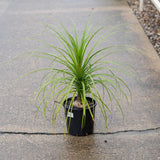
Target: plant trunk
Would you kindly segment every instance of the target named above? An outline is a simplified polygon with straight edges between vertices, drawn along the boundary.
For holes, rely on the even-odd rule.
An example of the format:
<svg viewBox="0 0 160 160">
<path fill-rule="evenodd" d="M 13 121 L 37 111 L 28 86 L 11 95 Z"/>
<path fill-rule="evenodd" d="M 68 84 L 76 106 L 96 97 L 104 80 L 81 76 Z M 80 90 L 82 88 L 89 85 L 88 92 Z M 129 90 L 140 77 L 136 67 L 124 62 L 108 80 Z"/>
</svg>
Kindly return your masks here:
<svg viewBox="0 0 160 160">
<path fill-rule="evenodd" d="M 80 95 L 78 94 L 77 96 L 77 100 L 80 104 L 82 102 L 81 99 Z"/>
</svg>

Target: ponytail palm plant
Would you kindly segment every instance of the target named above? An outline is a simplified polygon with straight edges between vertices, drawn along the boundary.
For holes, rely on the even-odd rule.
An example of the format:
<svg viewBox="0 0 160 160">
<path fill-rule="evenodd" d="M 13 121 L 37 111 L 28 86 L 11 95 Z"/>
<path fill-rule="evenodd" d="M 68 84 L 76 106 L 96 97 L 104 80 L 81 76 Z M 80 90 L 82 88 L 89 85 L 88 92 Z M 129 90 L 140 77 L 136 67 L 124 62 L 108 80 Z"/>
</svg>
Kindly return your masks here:
<svg viewBox="0 0 160 160">
<path fill-rule="evenodd" d="M 133 78 L 135 78 L 134 74 L 120 63 L 114 61 L 106 60 L 108 56 L 114 53 L 120 52 L 124 52 L 128 50 L 135 51 L 134 49 L 128 46 L 119 46 L 121 45 L 106 46 L 103 48 L 99 48 L 100 44 L 108 37 L 115 33 L 114 29 L 119 26 L 111 27 L 107 32 L 103 32 L 107 27 L 100 27 L 96 26 L 94 27 L 90 25 L 90 20 L 88 20 L 82 33 L 80 37 L 77 30 L 74 24 L 73 25 L 74 34 L 71 34 L 62 23 L 59 23 L 60 27 L 58 27 L 51 25 L 45 25 L 46 29 L 57 38 L 63 47 L 61 48 L 50 43 L 39 40 L 40 41 L 52 49 L 53 49 L 53 52 L 42 52 L 40 51 L 32 52 L 31 56 L 49 60 L 51 63 L 45 68 L 39 69 L 29 73 L 33 73 L 41 71 L 46 71 L 45 75 L 43 76 L 42 83 L 37 91 L 36 98 L 38 102 L 38 111 L 41 106 L 45 107 L 44 108 L 44 117 L 47 108 L 52 102 L 56 102 L 54 104 L 53 117 L 53 121 L 56 120 L 61 108 L 64 104 L 67 98 L 72 95 L 69 107 L 72 109 L 75 98 L 79 105 L 78 107 L 83 107 L 83 117 L 87 116 L 86 115 L 86 109 L 87 107 L 90 111 L 91 116 L 94 121 L 94 116 L 90 108 L 90 104 L 87 99 L 87 96 L 89 96 L 96 101 L 102 113 L 107 129 L 107 112 L 111 113 L 111 109 L 112 104 L 116 105 L 120 110 L 123 113 L 122 107 L 118 95 L 124 99 L 129 103 L 129 98 L 131 98 L 131 91 L 127 85 L 120 77 L 115 74 L 118 72 L 127 75 Z M 107 98 L 108 102 L 105 102 Z"/>
</svg>

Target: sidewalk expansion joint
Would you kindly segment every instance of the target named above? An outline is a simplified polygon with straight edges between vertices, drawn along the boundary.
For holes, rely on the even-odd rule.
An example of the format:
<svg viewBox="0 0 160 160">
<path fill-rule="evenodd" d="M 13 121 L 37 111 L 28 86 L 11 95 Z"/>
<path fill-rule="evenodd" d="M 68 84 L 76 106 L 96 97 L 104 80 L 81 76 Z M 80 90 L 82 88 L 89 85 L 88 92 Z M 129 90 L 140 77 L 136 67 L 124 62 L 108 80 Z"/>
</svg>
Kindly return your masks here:
<svg viewBox="0 0 160 160">
<path fill-rule="evenodd" d="M 158 128 L 152 128 L 141 130 L 126 130 L 111 132 L 94 132 L 93 135 L 114 135 L 124 133 L 146 133 L 151 132 L 160 131 L 160 127 L 156 127 Z M 0 131 L 0 135 L 8 134 L 11 135 L 70 135 L 67 133 L 57 133 L 41 132 L 24 132 L 8 131 Z"/>
</svg>

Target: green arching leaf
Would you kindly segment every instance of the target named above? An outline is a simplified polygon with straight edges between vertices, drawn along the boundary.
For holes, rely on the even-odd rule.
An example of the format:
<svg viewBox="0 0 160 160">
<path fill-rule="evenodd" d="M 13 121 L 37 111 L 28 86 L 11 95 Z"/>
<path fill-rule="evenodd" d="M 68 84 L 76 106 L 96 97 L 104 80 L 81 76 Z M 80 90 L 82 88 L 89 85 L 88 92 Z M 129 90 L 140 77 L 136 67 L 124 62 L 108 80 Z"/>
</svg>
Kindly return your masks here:
<svg viewBox="0 0 160 160">
<path fill-rule="evenodd" d="M 47 97 L 54 87 L 53 85 L 51 88 L 50 86 L 50 89 L 46 91 L 46 92 L 43 96 L 37 108 L 37 113 L 39 110 L 41 105 L 45 99 Z M 39 97 L 39 95 L 41 92 L 42 90 L 43 92 L 43 88 L 44 89 L 48 86 L 45 86 L 49 84 L 53 82 L 52 81 L 48 82 L 47 84 L 43 84 L 43 86 L 42 86 L 37 94 Z M 64 80 L 62 79 L 61 79 L 62 81 Z"/>
<path fill-rule="evenodd" d="M 89 40 L 87 42 L 85 46 L 84 51 L 85 52 L 88 46 L 91 41 L 100 31 L 104 29 L 104 27 L 100 27 L 102 28 L 97 29 L 93 34 L 89 36 Z M 92 52 L 89 52 L 88 56 L 89 54 L 89 57 Z"/>
<path fill-rule="evenodd" d="M 74 92 L 69 106 L 68 108 L 67 116 L 70 111 L 71 113 L 72 112 L 73 106 L 72 105 L 76 95 L 76 92 Z M 66 115 L 65 127 L 64 130 L 64 134 L 66 131 L 67 123 L 68 119 L 68 115 L 67 117 Z M 69 117 L 69 121 L 68 130 L 70 127 L 71 117 Z M 66 113 L 66 109 L 65 107 L 65 111 Z M 70 109 L 71 109 L 72 110 L 70 110 Z"/>
<path fill-rule="evenodd" d="M 34 52 L 34 55 L 32 52 L 32 56 L 40 58 L 43 58 L 48 59 L 52 61 L 55 61 L 63 65 L 64 65 L 70 69 L 72 69 L 73 65 L 69 60 L 68 58 L 63 55 L 63 58 L 62 58 L 55 54 L 53 54 L 42 52 Z M 62 52 L 61 54 L 63 54 Z M 44 56 L 41 56 L 42 55 Z"/>
<path fill-rule="evenodd" d="M 122 114 L 122 115 L 124 119 L 124 114 L 121 106 L 118 100 L 111 90 L 109 89 L 111 94 L 116 102 Z"/>
<path fill-rule="evenodd" d="M 113 32 L 110 32 L 107 36 L 106 33 L 108 33 L 107 31 L 105 34 L 101 35 L 99 39 L 95 42 L 93 46 L 90 50 L 88 54 L 90 55 L 103 41 L 112 35 L 117 33 L 121 31 L 117 31 Z"/>
<path fill-rule="evenodd" d="M 71 46 L 68 42 L 67 40 L 61 31 L 57 28 L 57 30 L 60 32 L 58 32 L 52 28 L 50 26 L 51 31 L 55 32 L 54 33 L 54 36 L 56 32 L 56 36 L 60 41 L 65 48 L 67 50 L 65 52 L 67 56 L 71 57 L 70 58 L 74 63 L 75 64 L 74 56 L 73 52 L 73 48 Z"/>
<path fill-rule="evenodd" d="M 18 81 L 26 76 L 30 75 L 31 74 L 36 73 L 41 71 L 52 70 L 52 68 L 40 68 L 42 69 L 38 69 L 24 74 L 19 77 L 13 82 L 11 87 Z"/>
<path fill-rule="evenodd" d="M 68 90 L 66 94 L 63 98 L 62 101 L 61 101 L 59 106 L 56 112 L 55 118 L 55 120 L 59 112 L 61 107 L 62 107 L 63 103 L 68 97 L 68 96 L 71 92 L 72 88 L 72 85 L 75 79 L 75 78 L 74 76 L 71 82 L 70 82 L 68 86 Z"/>
<path fill-rule="evenodd" d="M 86 104 L 85 101 L 86 103 L 85 98 L 86 94 L 85 89 L 86 91 L 85 87 L 84 82 L 80 82 L 82 83 L 83 94 L 81 96 L 83 107 L 83 115 L 85 118 L 86 114 Z M 83 117 L 82 118 L 83 120 Z"/>
<path fill-rule="evenodd" d="M 101 98 L 101 97 L 96 87 L 94 80 L 91 76 L 90 74 L 90 76 L 91 80 L 94 88 L 98 97 L 99 101 L 101 102 L 102 106 L 105 106 L 108 110 L 111 114 L 111 112 L 110 109 L 108 107 L 103 101 Z M 94 97 L 95 97 L 95 96 L 94 95 Z"/>
</svg>

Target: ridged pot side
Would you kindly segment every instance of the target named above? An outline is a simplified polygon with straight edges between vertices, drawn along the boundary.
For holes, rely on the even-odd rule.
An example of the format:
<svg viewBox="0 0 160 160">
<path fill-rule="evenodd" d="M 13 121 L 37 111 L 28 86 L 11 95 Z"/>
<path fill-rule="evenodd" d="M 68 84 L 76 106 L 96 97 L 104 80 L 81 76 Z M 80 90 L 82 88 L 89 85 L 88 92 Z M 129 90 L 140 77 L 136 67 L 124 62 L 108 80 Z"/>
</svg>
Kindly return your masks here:
<svg viewBox="0 0 160 160">
<path fill-rule="evenodd" d="M 86 97 L 87 101 L 89 102 L 93 102 L 92 106 L 90 106 L 90 109 L 87 107 L 86 108 L 86 114 L 84 123 L 82 129 L 82 116 L 84 119 L 83 114 L 83 108 L 78 108 L 74 106 L 72 106 L 74 107 L 69 109 L 69 107 L 72 97 L 71 97 L 64 101 L 63 105 L 65 110 L 65 116 L 67 119 L 67 125 L 68 133 L 75 136 L 84 136 L 92 134 L 94 129 L 94 121 L 90 113 L 91 110 L 92 113 L 94 117 L 95 115 L 95 108 L 97 104 L 95 100 L 89 97 Z M 76 96 L 75 99 L 76 101 Z"/>
</svg>

